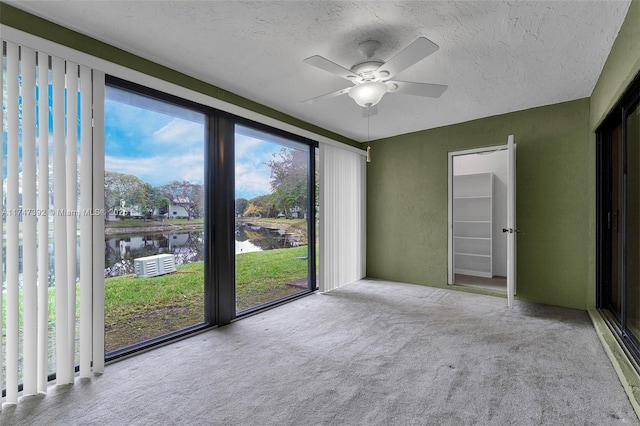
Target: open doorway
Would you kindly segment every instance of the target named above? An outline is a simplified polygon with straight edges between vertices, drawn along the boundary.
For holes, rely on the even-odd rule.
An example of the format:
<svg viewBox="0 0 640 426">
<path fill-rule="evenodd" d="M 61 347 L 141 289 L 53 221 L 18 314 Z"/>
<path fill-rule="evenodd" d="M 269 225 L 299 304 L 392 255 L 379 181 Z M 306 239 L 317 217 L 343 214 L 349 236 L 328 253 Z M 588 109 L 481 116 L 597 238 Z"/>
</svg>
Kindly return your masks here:
<svg viewBox="0 0 640 426">
<path fill-rule="evenodd" d="M 449 164 L 449 284 L 469 286 L 504 292 L 507 292 L 507 239 L 502 231 L 507 222 L 507 205 L 509 162 L 507 145 L 480 149 L 450 153 Z"/>
</svg>

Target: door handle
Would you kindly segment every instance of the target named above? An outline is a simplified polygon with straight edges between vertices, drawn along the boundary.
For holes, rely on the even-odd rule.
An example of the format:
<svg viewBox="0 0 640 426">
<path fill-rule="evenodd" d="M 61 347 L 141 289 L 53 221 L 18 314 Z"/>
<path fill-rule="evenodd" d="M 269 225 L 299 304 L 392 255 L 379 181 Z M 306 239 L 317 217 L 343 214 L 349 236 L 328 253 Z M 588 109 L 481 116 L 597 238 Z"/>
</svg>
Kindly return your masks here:
<svg viewBox="0 0 640 426">
<path fill-rule="evenodd" d="M 503 228 L 502 231 L 504 233 L 519 233 L 520 231 L 516 229 L 510 228 Z"/>
</svg>

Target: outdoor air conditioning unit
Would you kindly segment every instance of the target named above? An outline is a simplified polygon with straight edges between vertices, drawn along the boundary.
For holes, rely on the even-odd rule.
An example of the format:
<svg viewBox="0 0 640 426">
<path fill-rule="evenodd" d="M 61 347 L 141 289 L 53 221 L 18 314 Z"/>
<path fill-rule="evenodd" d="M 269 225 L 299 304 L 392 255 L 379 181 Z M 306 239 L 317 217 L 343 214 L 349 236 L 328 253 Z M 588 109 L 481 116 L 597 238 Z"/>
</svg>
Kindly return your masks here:
<svg viewBox="0 0 640 426">
<path fill-rule="evenodd" d="M 160 254 L 151 256 L 134 259 L 134 270 L 137 277 L 152 277 L 166 274 L 176 272 L 174 256 L 171 254 Z"/>
</svg>

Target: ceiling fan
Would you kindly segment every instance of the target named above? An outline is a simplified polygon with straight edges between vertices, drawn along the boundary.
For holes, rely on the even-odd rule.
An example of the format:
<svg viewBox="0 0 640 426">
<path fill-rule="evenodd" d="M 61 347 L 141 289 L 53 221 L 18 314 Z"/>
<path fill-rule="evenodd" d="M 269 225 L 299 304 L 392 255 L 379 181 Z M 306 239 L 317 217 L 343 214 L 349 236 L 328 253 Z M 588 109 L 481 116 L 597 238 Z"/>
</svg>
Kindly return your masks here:
<svg viewBox="0 0 640 426">
<path fill-rule="evenodd" d="M 339 76 L 355 84 L 350 87 L 302 101 L 302 103 L 311 103 L 324 99 L 347 94 L 360 106 L 370 109 L 378 103 L 386 93 L 397 93 L 418 96 L 437 98 L 447 89 L 446 85 L 391 80 L 396 75 L 438 50 L 438 46 L 427 38 L 419 37 L 389 60 L 385 62 L 374 58 L 375 53 L 380 46 L 378 41 L 370 40 L 360 43 L 359 48 L 364 55 L 366 59 L 353 65 L 349 70 L 321 56 L 317 55 L 306 58 L 303 62 Z"/>
</svg>

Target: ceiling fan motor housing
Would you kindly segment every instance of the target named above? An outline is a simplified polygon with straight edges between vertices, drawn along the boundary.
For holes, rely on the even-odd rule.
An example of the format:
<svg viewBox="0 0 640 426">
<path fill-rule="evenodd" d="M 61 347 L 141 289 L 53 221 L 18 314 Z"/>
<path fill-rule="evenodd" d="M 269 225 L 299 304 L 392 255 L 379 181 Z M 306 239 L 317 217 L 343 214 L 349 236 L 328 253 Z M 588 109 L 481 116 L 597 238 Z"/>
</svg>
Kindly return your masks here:
<svg viewBox="0 0 640 426">
<path fill-rule="evenodd" d="M 353 80 L 357 83 L 359 83 L 377 80 L 378 76 L 376 75 L 375 71 L 383 65 L 384 65 L 384 62 L 377 60 L 368 60 L 370 59 L 357 63 L 351 67 L 350 71 L 351 71 L 358 76 Z"/>
</svg>

